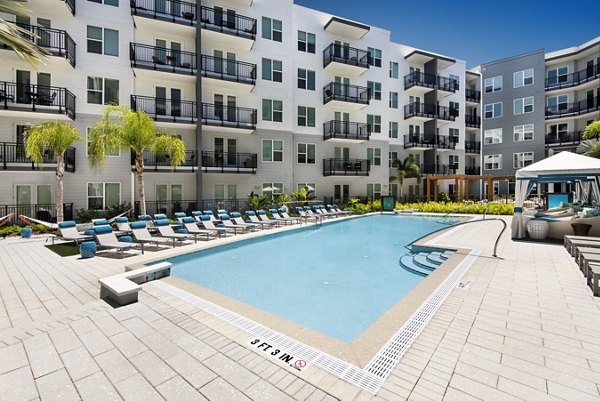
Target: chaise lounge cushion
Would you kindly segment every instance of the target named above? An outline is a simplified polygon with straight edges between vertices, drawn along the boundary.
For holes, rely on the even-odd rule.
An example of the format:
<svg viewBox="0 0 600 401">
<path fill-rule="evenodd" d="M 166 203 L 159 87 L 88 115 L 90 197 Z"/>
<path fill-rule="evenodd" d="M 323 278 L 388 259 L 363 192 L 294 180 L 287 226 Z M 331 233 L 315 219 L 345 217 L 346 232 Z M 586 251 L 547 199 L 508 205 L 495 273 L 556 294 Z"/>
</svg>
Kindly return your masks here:
<svg viewBox="0 0 600 401">
<path fill-rule="evenodd" d="M 62 221 L 64 222 L 60 222 L 58 225 L 59 228 L 67 228 L 76 227 L 76 223 L 73 221 Z"/>
</svg>

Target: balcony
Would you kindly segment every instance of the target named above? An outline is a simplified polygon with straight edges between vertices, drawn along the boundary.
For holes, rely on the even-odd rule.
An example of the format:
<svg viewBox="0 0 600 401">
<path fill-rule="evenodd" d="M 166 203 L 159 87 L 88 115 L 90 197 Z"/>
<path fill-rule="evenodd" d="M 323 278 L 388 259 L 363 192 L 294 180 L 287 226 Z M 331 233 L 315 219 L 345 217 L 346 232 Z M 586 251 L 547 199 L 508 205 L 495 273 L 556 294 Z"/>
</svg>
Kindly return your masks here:
<svg viewBox="0 0 600 401">
<path fill-rule="evenodd" d="M 73 120 L 75 119 L 75 112 L 76 98 L 70 91 L 65 88 L 59 87 L 4 82 L 0 81 L 0 103 L 5 110 L 54 114 L 58 113 L 64 115 Z"/>
<path fill-rule="evenodd" d="M 454 165 L 448 165 L 438 164 L 437 166 L 433 164 L 425 164 L 420 166 L 421 168 L 421 173 L 427 175 L 450 175 L 457 174 L 458 166 Z"/>
<path fill-rule="evenodd" d="M 478 166 L 468 166 L 466 167 L 465 168 L 465 174 L 468 175 L 480 175 L 480 167 Z"/>
<path fill-rule="evenodd" d="M 214 85 L 215 89 L 246 89 L 248 93 L 251 91 L 256 82 L 257 68 L 256 64 L 249 63 L 215 57 L 206 55 L 201 55 L 201 75 L 208 79 L 205 83 Z"/>
<path fill-rule="evenodd" d="M 470 89 L 465 89 L 465 100 L 468 102 L 475 103 L 479 103 L 481 100 L 481 92 L 476 90 Z"/>
<path fill-rule="evenodd" d="M 158 20 L 171 22 L 183 25 L 195 26 L 197 15 L 195 1 L 194 3 L 176 0 L 130 0 L 131 14 L 137 16 Z"/>
<path fill-rule="evenodd" d="M 231 153 L 219 151 L 202 151 L 202 169 L 204 172 L 219 173 L 253 174 L 256 174 L 257 162 L 257 154 L 247 153 Z"/>
<path fill-rule="evenodd" d="M 331 120 L 323 124 L 323 130 L 324 140 L 358 142 L 364 142 L 370 140 L 370 131 L 367 123 L 350 122 L 346 121 Z"/>
<path fill-rule="evenodd" d="M 64 58 L 74 67 L 76 62 L 76 44 L 66 31 L 62 30 L 41 27 L 24 24 L 16 24 L 20 27 L 32 33 L 31 41 L 47 51 L 54 56 Z M 12 48 L 5 43 L 0 43 L 1 48 L 10 50 Z"/>
<path fill-rule="evenodd" d="M 174 123 L 195 124 L 197 120 L 196 102 L 176 99 L 167 99 L 135 95 L 131 95 L 130 101 L 130 105 L 133 110 L 139 110 L 143 111 L 155 120 L 159 122 Z"/>
<path fill-rule="evenodd" d="M 600 64 L 597 64 L 573 73 L 552 78 L 545 79 L 545 89 L 549 91 L 569 88 L 587 83 L 599 78 L 600 78 Z"/>
<path fill-rule="evenodd" d="M 405 92 L 410 93 L 425 93 L 431 90 L 436 89 L 445 92 L 449 94 L 454 93 L 459 89 L 459 83 L 455 79 L 424 73 L 417 71 L 413 71 L 404 77 Z M 411 91 L 412 88 L 416 88 L 415 89 Z"/>
<path fill-rule="evenodd" d="M 546 147 L 571 146 L 576 146 L 581 142 L 582 138 L 582 131 L 576 131 L 574 132 L 548 133 L 545 138 Z"/>
<path fill-rule="evenodd" d="M 76 1 L 74 0 L 63 0 L 63 1 L 66 5 L 73 16 L 75 15 L 76 9 Z"/>
<path fill-rule="evenodd" d="M 465 123 L 466 127 L 475 128 L 480 128 L 481 126 L 481 117 L 476 115 L 469 114 L 465 114 Z"/>
<path fill-rule="evenodd" d="M 217 44 L 237 47 L 241 47 L 247 50 L 250 50 L 256 38 L 257 27 L 257 23 L 256 19 L 233 13 L 225 12 L 221 9 L 213 9 L 202 5 L 200 19 L 201 27 L 205 30 L 202 36 L 202 40 L 208 40 Z"/>
<path fill-rule="evenodd" d="M 342 76 L 350 74 L 361 74 L 369 69 L 369 55 L 367 51 L 339 44 L 333 43 L 323 50 L 323 68 L 334 74 Z"/>
<path fill-rule="evenodd" d="M 196 55 L 195 53 L 153 46 L 136 43 L 130 43 L 130 55 L 131 67 L 158 71 L 189 75 L 196 75 Z"/>
<path fill-rule="evenodd" d="M 36 165 L 31 159 L 26 156 L 25 145 L 21 143 L 0 142 L 0 164 L 3 170 L 20 171 L 34 170 L 35 171 L 52 171 L 56 170 L 56 163 L 52 152 L 46 151 L 43 155 L 43 161 L 41 165 Z M 65 171 L 70 172 L 75 172 L 76 162 L 76 149 L 71 147 L 65 153 Z"/>
<path fill-rule="evenodd" d="M 323 176 L 369 176 L 370 164 L 367 159 L 341 159 L 332 158 L 323 160 Z"/>
<path fill-rule="evenodd" d="M 404 136 L 404 149 L 415 148 L 434 148 L 436 144 L 435 143 L 435 138 L 431 137 L 426 139 L 421 135 L 409 134 Z"/>
<path fill-rule="evenodd" d="M 220 132 L 234 128 L 237 132 L 250 134 L 256 129 L 257 115 L 257 109 L 236 107 L 217 104 L 202 103 L 202 110 L 201 118 L 203 126 L 211 126 L 213 130 Z"/>
<path fill-rule="evenodd" d="M 368 88 L 354 85 L 331 82 L 323 87 L 323 105 L 331 102 L 337 106 L 340 106 L 345 104 L 361 108 L 369 104 L 370 95 Z"/>
<path fill-rule="evenodd" d="M 477 154 L 481 153 L 481 142 L 479 141 L 471 141 L 465 140 L 464 144 L 465 148 L 465 153 L 472 153 Z"/>
<path fill-rule="evenodd" d="M 414 102 L 404 106 L 404 119 L 415 118 L 422 121 L 430 120 L 436 118 L 445 121 L 455 121 L 455 119 L 458 115 L 458 110 L 450 108 L 446 106 L 439 106 L 430 104 Z"/>
<path fill-rule="evenodd" d="M 144 150 L 143 154 L 144 170 L 146 172 L 192 172 L 197 170 L 198 162 L 195 150 L 186 151 L 186 160 L 174 169 L 171 165 L 170 156 L 166 154 L 158 154 L 148 150 Z M 135 170 L 135 152 L 131 150 L 131 165 L 133 170 Z"/>
<path fill-rule="evenodd" d="M 599 110 L 598 97 L 591 97 L 591 98 L 584 100 L 572 103 L 561 103 L 554 107 L 547 107 L 545 113 L 545 118 L 550 119 L 574 116 L 582 115 Z"/>
</svg>

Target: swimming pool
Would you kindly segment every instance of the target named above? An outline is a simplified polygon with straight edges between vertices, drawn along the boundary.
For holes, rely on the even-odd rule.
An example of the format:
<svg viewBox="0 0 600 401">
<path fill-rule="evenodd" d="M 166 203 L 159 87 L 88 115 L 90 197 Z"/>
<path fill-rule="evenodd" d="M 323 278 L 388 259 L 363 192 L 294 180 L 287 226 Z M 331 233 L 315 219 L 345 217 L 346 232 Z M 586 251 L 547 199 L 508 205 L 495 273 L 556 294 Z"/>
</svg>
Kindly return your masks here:
<svg viewBox="0 0 600 401">
<path fill-rule="evenodd" d="M 407 272 L 399 266 L 399 258 L 409 251 L 403 246 L 419 237 L 447 225 L 438 222 L 439 218 L 408 216 L 373 215 L 324 225 L 318 228 L 311 226 L 301 229 L 221 246 L 168 259 L 172 264 L 172 275 L 238 300 L 347 343 L 354 340 L 413 288 L 422 281 L 423 277 Z"/>
</svg>

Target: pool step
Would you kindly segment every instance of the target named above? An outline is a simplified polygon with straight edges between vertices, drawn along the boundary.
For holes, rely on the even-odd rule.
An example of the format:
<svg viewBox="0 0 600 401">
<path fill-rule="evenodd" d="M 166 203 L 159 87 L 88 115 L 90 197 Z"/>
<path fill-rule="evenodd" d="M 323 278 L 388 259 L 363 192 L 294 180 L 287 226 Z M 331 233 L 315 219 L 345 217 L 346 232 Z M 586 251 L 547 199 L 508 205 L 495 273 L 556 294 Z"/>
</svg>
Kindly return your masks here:
<svg viewBox="0 0 600 401">
<path fill-rule="evenodd" d="M 446 259 L 442 257 L 442 253 L 440 252 L 432 252 L 427 255 L 427 260 L 432 263 L 439 265 L 445 261 Z"/>
<path fill-rule="evenodd" d="M 438 267 L 441 263 L 435 263 L 429 262 L 427 258 L 428 254 L 428 253 L 421 252 L 413 256 L 414 263 L 421 267 L 426 269 L 433 270 Z"/>
<path fill-rule="evenodd" d="M 399 262 L 401 267 L 410 272 L 419 275 L 426 277 L 431 273 L 431 270 L 425 269 L 417 265 L 413 260 L 414 254 L 406 254 L 401 257 Z"/>
<path fill-rule="evenodd" d="M 454 254 L 454 251 L 446 251 L 442 252 L 438 251 L 433 251 L 427 252 L 410 253 L 402 256 L 399 261 L 400 266 L 409 272 L 423 276 L 427 276 L 443 263 L 447 259 Z"/>
<path fill-rule="evenodd" d="M 441 254 L 442 258 L 447 259 L 454 254 L 454 251 L 446 251 Z"/>
</svg>

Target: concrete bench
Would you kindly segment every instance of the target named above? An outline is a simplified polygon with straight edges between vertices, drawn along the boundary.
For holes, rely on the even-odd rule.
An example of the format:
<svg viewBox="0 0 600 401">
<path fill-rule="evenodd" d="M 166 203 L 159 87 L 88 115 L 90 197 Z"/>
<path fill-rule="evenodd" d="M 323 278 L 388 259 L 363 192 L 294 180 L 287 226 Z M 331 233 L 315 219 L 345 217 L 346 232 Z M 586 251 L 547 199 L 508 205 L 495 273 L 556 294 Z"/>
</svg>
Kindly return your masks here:
<svg viewBox="0 0 600 401">
<path fill-rule="evenodd" d="M 600 263 L 589 263 L 589 266 L 587 278 L 587 284 L 592 290 L 594 296 L 600 296 L 600 287 L 599 283 L 600 277 Z"/>
<path fill-rule="evenodd" d="M 165 262 L 129 271 L 105 278 L 99 279 L 100 287 L 100 299 L 109 299 L 121 306 L 136 302 L 138 301 L 138 293 L 141 289 L 141 284 L 160 278 L 165 277 L 170 275 L 171 263 Z"/>
</svg>

